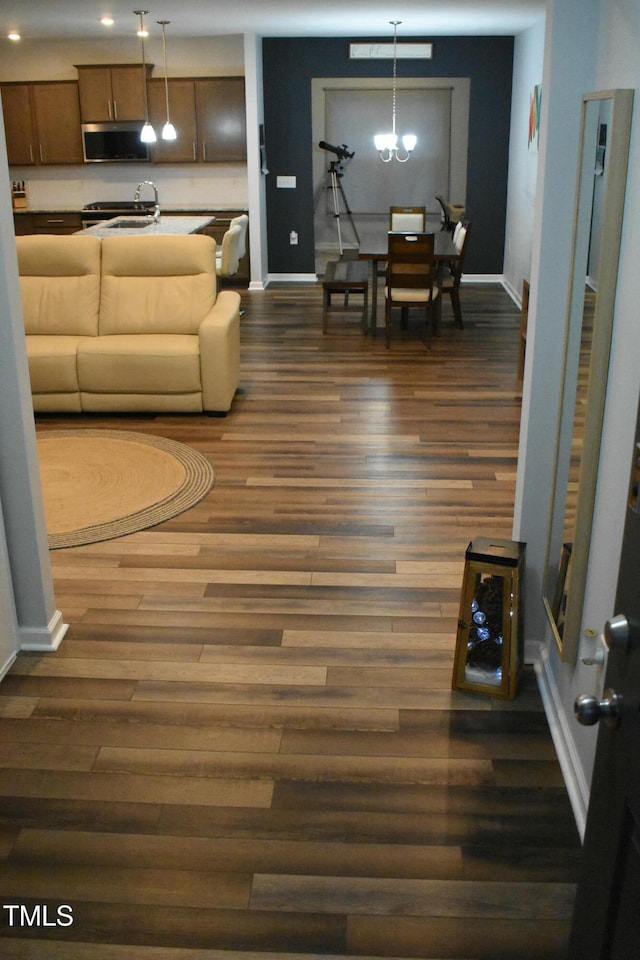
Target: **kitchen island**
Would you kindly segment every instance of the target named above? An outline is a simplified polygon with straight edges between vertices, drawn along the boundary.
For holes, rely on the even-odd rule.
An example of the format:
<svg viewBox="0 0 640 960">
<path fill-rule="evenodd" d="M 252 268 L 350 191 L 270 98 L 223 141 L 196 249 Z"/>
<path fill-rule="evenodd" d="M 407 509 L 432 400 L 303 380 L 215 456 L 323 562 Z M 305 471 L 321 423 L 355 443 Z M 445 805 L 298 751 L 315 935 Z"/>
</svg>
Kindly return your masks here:
<svg viewBox="0 0 640 960">
<path fill-rule="evenodd" d="M 120 216 L 100 223 L 96 225 L 78 232 L 78 233 L 102 238 L 114 236 L 130 236 L 139 235 L 144 236 L 163 235 L 174 236 L 199 233 L 214 222 L 215 217 L 207 216 L 161 216 L 159 222 L 143 217 L 132 217 Z"/>
</svg>

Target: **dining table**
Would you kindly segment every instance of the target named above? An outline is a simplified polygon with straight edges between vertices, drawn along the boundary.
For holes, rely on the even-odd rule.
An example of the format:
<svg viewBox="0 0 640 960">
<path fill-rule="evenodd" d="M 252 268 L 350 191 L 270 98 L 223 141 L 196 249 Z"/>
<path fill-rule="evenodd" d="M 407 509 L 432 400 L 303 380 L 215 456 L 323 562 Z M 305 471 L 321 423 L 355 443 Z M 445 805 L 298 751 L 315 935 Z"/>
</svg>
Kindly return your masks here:
<svg viewBox="0 0 640 960">
<path fill-rule="evenodd" d="M 358 222 L 358 259 L 372 261 L 372 278 L 370 324 L 370 333 L 375 336 L 377 327 L 377 302 L 379 265 L 387 261 L 388 241 L 388 221 L 380 221 Z M 457 261 L 461 255 L 453 241 L 452 233 L 443 229 L 440 220 L 435 220 L 432 225 L 428 220 L 426 224 L 427 232 L 434 233 L 434 254 L 439 276 L 445 264 Z M 439 332 L 439 321 L 436 319 L 436 333 Z"/>
</svg>

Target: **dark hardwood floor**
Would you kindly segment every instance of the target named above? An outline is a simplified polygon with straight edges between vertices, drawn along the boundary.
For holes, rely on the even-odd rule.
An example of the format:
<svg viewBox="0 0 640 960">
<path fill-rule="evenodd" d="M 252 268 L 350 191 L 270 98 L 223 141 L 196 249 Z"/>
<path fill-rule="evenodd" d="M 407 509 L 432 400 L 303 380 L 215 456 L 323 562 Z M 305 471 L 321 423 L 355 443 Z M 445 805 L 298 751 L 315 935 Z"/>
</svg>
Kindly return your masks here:
<svg viewBox="0 0 640 960">
<path fill-rule="evenodd" d="M 22 654 L 0 686 L 0 884 L 2 904 L 0 955 L 17 960 L 315 960 L 343 957 L 478 960 L 558 960 L 564 958 L 580 844 L 533 676 L 528 670 L 513 703 L 450 689 L 464 552 L 477 534 L 510 538 L 520 412 L 517 366 L 520 314 L 500 286 L 467 286 L 462 291 L 465 330 L 454 329 L 450 305 L 443 306 L 442 334 L 427 350 L 418 321 L 394 333 L 390 351 L 383 337 L 362 337 L 357 315 L 332 316 L 323 338 L 320 288 L 295 285 L 244 294 L 242 387 L 226 419 L 198 416 L 38 417 L 37 430 L 90 425 L 150 432 L 190 444 L 212 459 L 216 486 L 198 506 L 158 527 L 111 542 L 52 552 L 57 603 L 71 627 L 57 654 Z"/>
</svg>

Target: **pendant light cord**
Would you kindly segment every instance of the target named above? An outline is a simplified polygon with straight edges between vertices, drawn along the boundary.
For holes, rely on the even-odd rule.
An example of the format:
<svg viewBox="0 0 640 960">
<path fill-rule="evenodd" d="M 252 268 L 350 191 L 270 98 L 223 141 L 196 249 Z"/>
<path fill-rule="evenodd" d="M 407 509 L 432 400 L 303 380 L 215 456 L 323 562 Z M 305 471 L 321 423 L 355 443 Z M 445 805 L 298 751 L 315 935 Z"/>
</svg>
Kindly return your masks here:
<svg viewBox="0 0 640 960">
<path fill-rule="evenodd" d="M 170 21 L 156 21 L 160 26 L 161 24 L 162 32 L 163 53 L 164 69 L 165 93 L 166 107 L 166 121 L 168 125 L 170 122 L 169 96 L 168 85 L 167 66 L 166 45 L 166 38 L 165 29 L 166 25 L 170 23 Z"/>
<path fill-rule="evenodd" d="M 394 28 L 393 61 L 393 75 L 392 98 L 392 133 L 396 135 L 396 113 L 397 91 L 397 26 L 402 21 L 392 21 Z"/>
</svg>

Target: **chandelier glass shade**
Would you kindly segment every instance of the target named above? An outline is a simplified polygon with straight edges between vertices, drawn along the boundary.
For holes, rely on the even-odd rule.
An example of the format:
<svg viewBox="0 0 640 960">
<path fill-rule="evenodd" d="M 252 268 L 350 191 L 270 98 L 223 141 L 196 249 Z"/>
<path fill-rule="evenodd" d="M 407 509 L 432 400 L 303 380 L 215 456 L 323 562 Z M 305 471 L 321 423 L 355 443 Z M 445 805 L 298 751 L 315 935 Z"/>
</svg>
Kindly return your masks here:
<svg viewBox="0 0 640 960">
<path fill-rule="evenodd" d="M 396 130 L 397 86 L 397 28 L 401 21 L 389 21 L 394 28 L 393 53 L 393 78 L 392 101 L 392 129 L 390 133 L 375 134 L 374 139 L 374 144 L 382 162 L 388 163 L 395 159 L 399 162 L 407 162 L 417 143 L 417 138 L 415 134 L 406 134 L 402 136 L 402 147 L 398 146 L 398 137 Z"/>
</svg>

